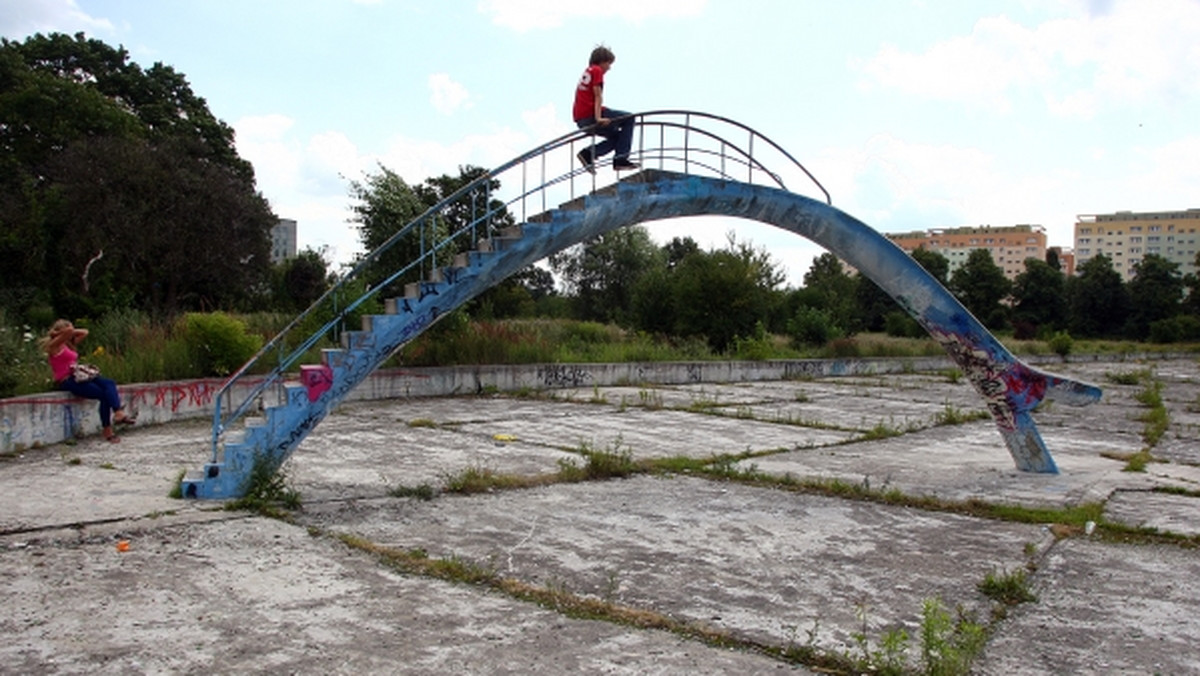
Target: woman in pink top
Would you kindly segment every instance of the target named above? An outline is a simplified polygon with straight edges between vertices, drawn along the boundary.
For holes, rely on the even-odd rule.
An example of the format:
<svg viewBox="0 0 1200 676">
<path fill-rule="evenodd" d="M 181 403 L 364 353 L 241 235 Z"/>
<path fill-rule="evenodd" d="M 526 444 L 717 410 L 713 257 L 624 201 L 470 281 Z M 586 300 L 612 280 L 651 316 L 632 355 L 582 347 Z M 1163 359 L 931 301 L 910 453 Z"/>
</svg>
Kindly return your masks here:
<svg viewBox="0 0 1200 676">
<path fill-rule="evenodd" d="M 48 356 L 56 388 L 67 391 L 79 397 L 100 400 L 99 411 L 105 439 L 111 442 L 121 441 L 112 428 L 114 420 L 119 424 L 135 424 L 135 419 L 124 412 L 115 382 L 110 379 L 98 376 L 86 382 L 77 382 L 73 376 L 73 368 L 77 362 L 78 355 L 74 348 L 88 335 L 88 330 L 75 328 L 69 320 L 58 319 L 41 342 Z"/>
</svg>

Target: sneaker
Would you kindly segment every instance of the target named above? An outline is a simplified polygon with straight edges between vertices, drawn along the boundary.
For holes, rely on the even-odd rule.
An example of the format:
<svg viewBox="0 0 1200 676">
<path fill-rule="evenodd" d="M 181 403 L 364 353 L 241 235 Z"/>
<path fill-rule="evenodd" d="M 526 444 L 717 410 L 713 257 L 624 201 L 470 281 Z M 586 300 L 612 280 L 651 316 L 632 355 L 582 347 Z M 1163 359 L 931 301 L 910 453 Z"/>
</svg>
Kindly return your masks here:
<svg viewBox="0 0 1200 676">
<path fill-rule="evenodd" d="M 617 171 L 638 169 L 639 165 L 627 159 L 620 160 L 614 160 L 612 167 Z"/>
<path fill-rule="evenodd" d="M 591 151 L 588 149 L 584 149 L 577 154 L 577 157 L 580 162 L 589 173 L 595 174 L 596 170 L 594 164 Z"/>
</svg>

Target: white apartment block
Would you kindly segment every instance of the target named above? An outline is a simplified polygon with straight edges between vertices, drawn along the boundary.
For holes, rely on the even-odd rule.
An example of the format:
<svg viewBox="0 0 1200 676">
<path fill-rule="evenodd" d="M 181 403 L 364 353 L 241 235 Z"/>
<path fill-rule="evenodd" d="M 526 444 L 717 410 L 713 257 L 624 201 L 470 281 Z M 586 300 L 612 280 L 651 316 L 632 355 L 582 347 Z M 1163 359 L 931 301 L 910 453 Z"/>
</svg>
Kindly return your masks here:
<svg viewBox="0 0 1200 676">
<path fill-rule="evenodd" d="M 1076 268 L 1101 253 L 1108 257 L 1125 282 L 1133 279 L 1135 267 L 1146 254 L 1157 254 L 1179 265 L 1180 274 L 1196 273 L 1196 254 L 1200 249 L 1200 209 L 1192 208 L 1181 211 L 1145 212 L 1120 211 L 1112 214 L 1078 215 L 1074 231 L 1074 243 Z"/>
</svg>

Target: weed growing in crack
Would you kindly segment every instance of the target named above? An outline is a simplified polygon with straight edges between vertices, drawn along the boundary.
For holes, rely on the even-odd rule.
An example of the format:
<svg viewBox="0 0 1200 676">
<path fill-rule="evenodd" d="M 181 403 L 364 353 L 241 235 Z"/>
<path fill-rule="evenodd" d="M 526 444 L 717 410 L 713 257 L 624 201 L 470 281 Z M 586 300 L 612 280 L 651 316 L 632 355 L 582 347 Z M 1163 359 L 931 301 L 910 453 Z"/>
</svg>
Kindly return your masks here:
<svg viewBox="0 0 1200 676">
<path fill-rule="evenodd" d="M 593 391 L 592 396 L 589 403 L 598 404 L 607 404 L 607 397 L 600 391 L 599 386 L 593 386 Z"/>
<path fill-rule="evenodd" d="M 976 586 L 980 592 L 994 601 L 1009 607 L 1037 601 L 1037 596 L 1031 591 L 1026 569 L 1017 569 L 1010 572 L 1005 570 L 991 571 L 986 574 L 984 580 Z"/>
<path fill-rule="evenodd" d="M 1124 472 L 1144 472 L 1147 464 L 1153 460 L 1151 449 L 1155 447 L 1168 430 L 1170 422 L 1169 414 L 1163 402 L 1161 381 L 1154 380 L 1147 370 L 1144 379 L 1144 388 L 1134 395 L 1134 399 L 1149 409 L 1135 419 L 1143 424 L 1142 438 L 1147 447 L 1129 457 Z"/>
<path fill-rule="evenodd" d="M 439 425 L 434 420 L 427 418 L 418 418 L 409 421 L 407 424 L 410 428 L 435 428 Z"/>
<path fill-rule="evenodd" d="M 1151 378 L 1151 371 L 1147 369 L 1118 372 L 1107 372 L 1103 375 L 1107 381 L 1115 384 L 1124 385 L 1136 385 Z"/>
<path fill-rule="evenodd" d="M 182 483 L 186 475 L 186 470 L 180 470 L 172 487 L 168 494 L 168 497 L 174 499 L 183 499 Z"/>
<path fill-rule="evenodd" d="M 902 627 L 896 627 L 885 631 L 879 641 L 879 648 L 871 650 L 868 630 L 867 605 L 865 601 L 858 601 L 856 605 L 855 614 L 860 623 L 860 630 L 850 633 L 861 655 L 857 659 L 847 652 L 845 656 L 847 660 L 855 663 L 858 670 L 890 676 L 900 676 L 904 674 L 907 661 L 908 646 L 910 639 L 907 631 Z"/>
<path fill-rule="evenodd" d="M 864 432 L 860 440 L 879 440 L 904 435 L 904 431 L 890 424 L 880 421 L 873 427 Z"/>
<path fill-rule="evenodd" d="M 524 487 L 528 484 L 519 477 L 499 474 L 489 468 L 477 465 L 473 465 L 455 474 L 444 474 L 444 490 L 451 493 L 472 494 L 487 492 L 497 489 Z"/>
<path fill-rule="evenodd" d="M 970 664 L 984 646 L 987 634 L 986 629 L 959 610 L 955 619 L 938 599 L 928 599 L 923 602 L 921 626 L 921 660 L 924 674 L 940 676 L 969 673 Z"/>
<path fill-rule="evenodd" d="M 639 400 L 641 406 L 650 410 L 659 410 L 663 408 L 663 398 L 660 392 L 643 388 L 639 390 L 638 394 Z"/>
<path fill-rule="evenodd" d="M 934 425 L 939 426 L 963 424 L 979 420 L 985 420 L 991 417 L 987 411 L 980 410 L 966 411 L 960 410 L 947 401 L 943 411 L 935 415 L 934 420 Z"/>
<path fill-rule="evenodd" d="M 273 461 L 262 455 L 258 455 L 242 488 L 242 497 L 226 504 L 226 510 L 243 510 L 256 512 L 270 516 L 280 516 L 279 508 L 289 511 L 298 510 L 301 505 L 300 493 L 289 485 L 289 478 L 286 472 Z"/>
</svg>

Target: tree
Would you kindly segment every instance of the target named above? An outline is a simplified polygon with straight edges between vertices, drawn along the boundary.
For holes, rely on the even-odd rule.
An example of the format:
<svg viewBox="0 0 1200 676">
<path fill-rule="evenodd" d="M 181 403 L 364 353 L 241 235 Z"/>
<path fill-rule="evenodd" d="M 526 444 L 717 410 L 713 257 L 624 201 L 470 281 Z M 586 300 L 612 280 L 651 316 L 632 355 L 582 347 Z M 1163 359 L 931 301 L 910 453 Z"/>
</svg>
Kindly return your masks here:
<svg viewBox="0 0 1200 676">
<path fill-rule="evenodd" d="M 539 302 L 556 294 L 553 277 L 549 271 L 536 265 L 530 265 L 488 289 L 472 300 L 466 308 L 471 317 L 482 319 L 496 319 L 535 316 Z"/>
<path fill-rule="evenodd" d="M 125 52 L 84 36 L 36 35 L 21 43 L 0 40 L 0 262 L 0 300 L 23 306 L 51 302 L 59 314 L 82 316 L 127 304 L 158 312 L 238 306 L 246 301 L 249 289 L 260 287 L 270 265 L 267 257 L 269 230 L 276 220 L 265 200 L 255 190 L 252 166 L 236 155 L 232 129 L 214 117 L 180 73 L 159 63 L 144 72 Z"/>
<path fill-rule="evenodd" d="M 663 265 L 653 268 L 642 277 L 633 299 L 637 329 L 686 337 L 703 337 L 715 351 L 724 351 L 739 337 L 755 336 L 759 323 L 765 324 L 778 301 L 776 289 L 783 283 L 783 274 L 767 253 L 747 243 L 739 242 L 731 233 L 725 248 L 709 252 L 691 249 L 670 268 Z M 676 241 L 663 248 L 665 254 L 681 250 Z"/>
<path fill-rule="evenodd" d="M 949 288 L 954 294 L 973 315 L 991 329 L 1003 328 L 1007 321 L 1007 312 L 1002 303 L 1011 293 L 1011 283 L 1005 276 L 1002 270 L 994 261 L 988 249 L 973 249 L 964 264 L 951 274 Z"/>
<path fill-rule="evenodd" d="M 211 114 L 204 99 L 195 95 L 183 75 L 158 62 L 146 70 L 129 60 L 128 52 L 78 33 L 73 36 L 57 33 L 46 36 L 36 34 L 21 44 L 3 40 L 0 49 L 9 55 L 0 67 L 0 90 L 6 91 L 0 111 L 34 123 L 5 129 L 4 135 L 27 154 L 22 158 L 30 164 L 65 147 L 72 141 L 83 136 L 141 136 L 154 143 L 168 139 L 191 141 L 188 147 L 193 157 L 225 166 L 244 180 L 253 180 L 253 167 L 236 154 L 233 129 Z M 49 94 L 54 104 L 43 99 Z"/>
<path fill-rule="evenodd" d="M 1188 314 L 1193 316 L 1200 317 L 1200 276 L 1194 273 L 1190 273 L 1184 276 L 1184 286 L 1188 291 L 1185 299 L 1182 304 L 1182 310 Z M 1196 269 L 1200 271 L 1200 253 L 1197 253 L 1194 264 Z"/>
<path fill-rule="evenodd" d="M 1127 320 L 1126 332 L 1132 338 L 1143 340 L 1150 334 L 1150 325 L 1157 321 L 1176 317 L 1180 313 L 1183 294 L 1183 281 L 1178 264 L 1156 254 L 1146 254 L 1143 259 L 1134 265 L 1134 277 L 1127 285 L 1130 302 L 1130 310 Z"/>
<path fill-rule="evenodd" d="M 1111 260 L 1103 254 L 1099 254 L 1078 266 L 1077 275 L 1067 280 L 1066 291 L 1069 313 L 1068 327 L 1071 334 L 1077 337 L 1102 337 L 1119 335 L 1125 325 L 1129 310 L 1129 299 L 1128 292 L 1119 274 L 1112 266 Z"/>
<path fill-rule="evenodd" d="M 276 307 L 285 308 L 293 312 L 300 312 L 306 309 L 328 290 L 331 282 L 327 263 L 322 253 L 311 249 L 305 249 L 295 257 L 284 261 L 276 266 L 278 279 L 276 287 Z"/>
<path fill-rule="evenodd" d="M 48 266 L 44 277 L 61 311 L 84 315 L 102 312 L 115 305 L 127 304 L 170 316 L 180 311 L 236 307 L 248 299 L 250 290 L 266 280 L 269 269 L 269 230 L 277 221 L 263 197 L 247 188 L 242 178 L 220 165 L 195 161 L 183 141 L 165 141 L 155 145 L 143 140 L 110 137 L 75 141 L 47 164 L 49 174 L 55 176 L 55 190 L 46 197 L 45 231 L 55 243 L 54 266 Z"/>
<path fill-rule="evenodd" d="M 794 316 L 801 308 L 809 308 L 821 310 L 837 332 L 847 335 L 855 333 L 859 326 L 859 310 L 856 283 L 846 272 L 841 262 L 834 254 L 826 252 L 816 258 L 803 278 L 803 288 L 794 293 L 790 306 Z"/>
<path fill-rule="evenodd" d="M 1027 258 L 1025 262 L 1025 270 L 1017 276 L 1013 286 L 1014 305 L 1012 315 L 1018 339 L 1035 337 L 1040 334 L 1066 325 L 1068 312 L 1065 294 L 1065 277 L 1060 271 L 1046 262 L 1033 258 Z"/>
<path fill-rule="evenodd" d="M 368 174 L 363 181 L 351 181 L 349 189 L 351 198 L 357 202 L 351 205 L 352 221 L 358 224 L 360 239 L 369 256 L 374 256 L 373 262 L 366 271 L 366 279 L 371 286 L 377 286 L 393 274 L 407 267 L 421 256 L 420 232 L 392 244 L 386 251 L 377 251 L 406 226 L 426 211 L 427 207 L 415 191 L 395 172 L 381 165 L 378 173 Z M 421 270 L 413 267 L 383 292 L 396 296 L 403 293 L 403 284 L 416 281 L 421 278 Z M 442 238 L 448 234 L 446 223 L 434 220 L 423 228 L 431 238 Z"/>
<path fill-rule="evenodd" d="M 653 243 L 646 229 L 641 226 L 631 226 L 610 231 L 582 244 L 569 248 L 550 257 L 550 266 L 562 279 L 573 300 L 576 317 L 586 320 L 626 324 L 630 321 L 633 291 L 640 277 L 657 266 L 664 265 L 664 254 Z"/>
<path fill-rule="evenodd" d="M 436 265 L 447 265 L 456 253 L 469 249 L 478 238 L 490 237 L 499 229 L 514 224 L 502 202 L 490 198 L 500 187 L 499 180 L 482 181 L 443 207 L 402 239 L 377 255 L 376 260 L 367 272 L 369 282 L 374 285 L 409 267 L 384 293 L 397 294 L 403 293 L 403 284 L 424 278 L 434 266 L 432 260 L 423 265 L 411 265 L 437 243 L 465 228 L 476 227 L 475 237 L 464 237 L 453 245 L 442 249 L 436 257 Z M 375 252 L 399 232 L 427 211 L 487 174 L 486 170 L 468 165 L 460 167 L 458 176 L 443 175 L 426 179 L 425 184 L 410 186 L 394 171 L 381 165 L 378 172 L 350 184 L 350 196 L 356 203 L 352 204 L 353 220 L 360 229 L 360 239 L 368 252 Z"/>
</svg>

